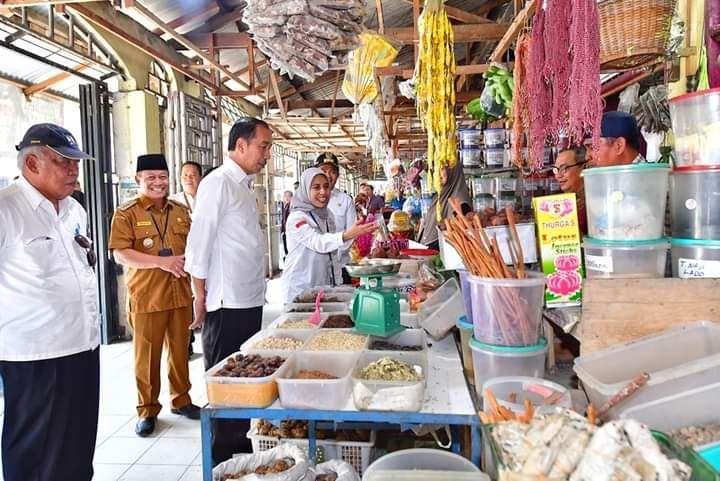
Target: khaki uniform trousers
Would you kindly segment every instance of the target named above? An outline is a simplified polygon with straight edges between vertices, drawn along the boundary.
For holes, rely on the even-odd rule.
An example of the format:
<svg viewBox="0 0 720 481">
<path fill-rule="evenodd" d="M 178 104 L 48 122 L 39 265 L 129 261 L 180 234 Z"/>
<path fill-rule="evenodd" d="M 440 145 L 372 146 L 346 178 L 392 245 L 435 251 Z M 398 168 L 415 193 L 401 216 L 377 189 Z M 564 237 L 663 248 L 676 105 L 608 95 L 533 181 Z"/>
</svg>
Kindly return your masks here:
<svg viewBox="0 0 720 481">
<path fill-rule="evenodd" d="M 161 385 L 160 374 L 161 357 L 164 344 L 168 351 L 167 360 L 171 402 L 173 408 L 181 408 L 191 403 L 189 392 L 191 385 L 189 380 L 188 349 L 190 334 L 189 325 L 192 320 L 192 306 L 179 308 L 150 313 L 130 313 L 129 322 L 134 331 L 133 342 L 135 354 L 135 374 L 138 397 L 137 413 L 139 417 L 154 417 L 158 415 L 162 407 L 158 399 Z"/>
</svg>

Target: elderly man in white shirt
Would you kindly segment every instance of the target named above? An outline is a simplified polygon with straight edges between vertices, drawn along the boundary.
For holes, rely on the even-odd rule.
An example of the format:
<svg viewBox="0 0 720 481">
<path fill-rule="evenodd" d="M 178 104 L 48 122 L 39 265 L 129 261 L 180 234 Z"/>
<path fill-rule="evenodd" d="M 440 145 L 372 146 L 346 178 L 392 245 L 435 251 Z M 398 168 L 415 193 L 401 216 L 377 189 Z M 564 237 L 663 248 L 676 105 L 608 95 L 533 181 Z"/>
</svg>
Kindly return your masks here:
<svg viewBox="0 0 720 481">
<path fill-rule="evenodd" d="M 0 371 L 4 384 L 5 409 L 3 418 L 2 451 L 3 474 L 6 481 L 46 481 L 61 480 L 90 481 L 93 476 L 92 462 L 96 439 L 99 398 L 99 323 L 97 286 L 94 268 L 97 258 L 87 234 L 86 212 L 71 196 L 78 176 L 79 160 L 91 157 L 80 150 L 72 134 L 62 127 L 52 124 L 38 124 L 29 128 L 19 145 L 18 166 L 23 173 L 18 180 L 0 192 Z"/>
<path fill-rule="evenodd" d="M 205 365 L 208 369 L 238 350 L 241 344 L 261 329 L 265 289 L 265 246 L 259 223 L 259 215 L 252 183 L 254 176 L 262 170 L 271 156 L 272 133 L 267 123 L 253 118 L 242 118 L 233 125 L 229 135 L 228 155 L 223 164 L 204 179 L 199 188 L 194 216 L 187 243 L 185 269 L 192 277 L 193 284 L 195 320 L 191 328 L 203 326 L 202 340 Z M 215 462 L 220 462 L 237 452 L 249 452 L 251 446 L 245 436 L 250 424 L 244 421 L 222 421 L 214 425 L 213 458 Z"/>
</svg>

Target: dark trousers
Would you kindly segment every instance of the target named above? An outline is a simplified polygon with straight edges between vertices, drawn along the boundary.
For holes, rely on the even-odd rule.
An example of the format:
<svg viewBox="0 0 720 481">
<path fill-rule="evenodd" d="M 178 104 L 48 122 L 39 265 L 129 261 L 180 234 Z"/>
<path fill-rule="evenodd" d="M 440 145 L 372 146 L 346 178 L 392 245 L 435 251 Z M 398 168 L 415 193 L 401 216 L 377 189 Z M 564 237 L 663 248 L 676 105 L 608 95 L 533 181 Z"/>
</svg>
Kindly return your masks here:
<svg viewBox="0 0 720 481">
<path fill-rule="evenodd" d="M 2 438 L 2 454 L 4 481 L 90 481 L 93 476 L 92 462 L 94 454 L 97 430 L 99 401 L 99 348 L 89 351 L 53 359 L 20 362 L 0 361 L 0 371 L 4 384 L 5 408 Z"/>
<path fill-rule="evenodd" d="M 240 345 L 261 329 L 263 306 L 244 309 L 233 309 L 223 308 L 208 313 L 202 331 L 202 342 L 205 366 L 206 370 L 210 368 L 238 350 Z M 246 435 L 250 427 L 250 420 L 218 420 L 213 422 L 213 431 L 212 450 L 214 463 L 218 463 L 230 458 L 234 453 L 243 452 L 251 452 L 251 444 Z"/>
</svg>

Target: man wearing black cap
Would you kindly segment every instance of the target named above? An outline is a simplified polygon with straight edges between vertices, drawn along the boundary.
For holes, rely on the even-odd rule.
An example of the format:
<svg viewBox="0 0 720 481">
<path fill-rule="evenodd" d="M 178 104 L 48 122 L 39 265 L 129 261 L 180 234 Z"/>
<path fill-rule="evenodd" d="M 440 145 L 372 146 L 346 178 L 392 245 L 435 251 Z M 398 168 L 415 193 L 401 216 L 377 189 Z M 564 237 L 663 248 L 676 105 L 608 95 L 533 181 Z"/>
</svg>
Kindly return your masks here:
<svg viewBox="0 0 720 481">
<path fill-rule="evenodd" d="M 644 157 L 639 153 L 640 145 L 640 135 L 635 118 L 630 114 L 619 111 L 604 112 L 601 124 L 601 136 L 596 159 L 589 149 L 590 158 L 588 164 L 592 167 L 604 167 L 645 162 Z"/>
<path fill-rule="evenodd" d="M 189 279 L 184 270 L 184 255 L 190 224 L 189 212 L 185 206 L 167 198 L 169 185 L 168 166 L 162 153 L 138 156 L 136 181 L 141 195 L 116 209 L 112 222 L 109 247 L 118 263 L 128 267 L 126 279 L 130 299 L 129 320 L 134 331 L 135 373 L 138 396 L 136 434 L 144 438 L 154 431 L 157 416 L 162 408 L 158 400 L 160 388 L 160 364 L 164 341 L 168 347 L 168 370 L 172 407 L 171 412 L 193 419 L 199 419 L 199 408 L 191 403 L 188 358 L 189 326 L 192 321 L 192 295 Z"/>
<path fill-rule="evenodd" d="M 94 268 L 97 258 L 87 234 L 87 214 L 71 196 L 78 176 L 79 161 L 91 156 L 80 150 L 71 132 L 55 124 L 38 124 L 31 126 L 18 146 L 18 167 L 23 173 L 15 183 L 0 191 L 0 371 L 4 384 L 4 411 L 2 441 L 3 476 L 6 481 L 92 480 L 93 474 L 92 462 L 96 440 L 99 398 L 99 322 L 96 278 Z"/>
</svg>

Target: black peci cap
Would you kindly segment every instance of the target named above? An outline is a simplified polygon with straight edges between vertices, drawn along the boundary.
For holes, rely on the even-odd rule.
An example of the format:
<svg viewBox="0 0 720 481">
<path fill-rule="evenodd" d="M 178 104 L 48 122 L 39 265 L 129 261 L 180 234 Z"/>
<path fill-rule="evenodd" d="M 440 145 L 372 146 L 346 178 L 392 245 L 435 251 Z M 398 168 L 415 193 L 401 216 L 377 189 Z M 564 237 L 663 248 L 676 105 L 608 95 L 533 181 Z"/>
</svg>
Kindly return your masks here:
<svg viewBox="0 0 720 481">
<path fill-rule="evenodd" d="M 147 170 L 160 170 L 169 171 L 168 166 L 165 158 L 163 154 L 146 154 L 137 157 L 137 167 L 136 172 Z"/>
<path fill-rule="evenodd" d="M 30 146 L 44 146 L 49 148 L 66 158 L 75 159 L 81 159 L 92 158 L 92 156 L 80 150 L 77 142 L 74 136 L 66 129 L 57 125 L 49 123 L 42 123 L 31 126 L 26 132 L 22 140 L 15 148 L 19 151 Z"/>
</svg>

